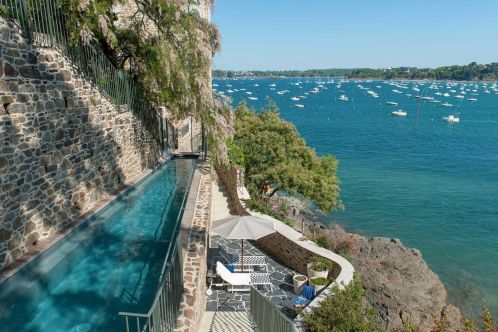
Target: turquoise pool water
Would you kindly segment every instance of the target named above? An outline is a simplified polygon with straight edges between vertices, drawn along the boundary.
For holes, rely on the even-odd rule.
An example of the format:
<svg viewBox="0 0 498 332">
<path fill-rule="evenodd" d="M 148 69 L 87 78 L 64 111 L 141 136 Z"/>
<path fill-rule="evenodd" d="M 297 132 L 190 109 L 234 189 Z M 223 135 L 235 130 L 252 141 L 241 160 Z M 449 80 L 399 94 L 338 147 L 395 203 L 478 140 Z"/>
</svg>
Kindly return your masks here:
<svg viewBox="0 0 498 332">
<path fill-rule="evenodd" d="M 114 204 L 106 208 L 36 259 L 0 286 L 0 331 L 75 331 L 123 331 L 124 318 L 118 316 L 118 311 L 146 312 L 154 297 L 165 254 L 172 237 L 174 225 L 182 208 L 183 197 L 188 189 L 195 162 L 193 159 L 175 159 L 164 165 L 137 185 L 131 188 Z"/>
<path fill-rule="evenodd" d="M 445 284 L 451 302 L 463 309 L 477 310 L 486 303 L 498 316 L 498 85 L 491 83 L 459 82 L 403 82 L 381 81 L 359 82 L 351 81 L 308 79 L 241 79 L 237 80 L 214 80 L 215 88 L 234 98 L 234 104 L 243 99 L 256 108 L 265 104 L 265 97 L 269 96 L 281 107 L 281 116 L 292 122 L 307 141 L 320 154 L 333 153 L 340 162 L 338 173 L 341 181 L 341 196 L 346 208 L 344 212 L 334 213 L 323 217 L 323 223 L 338 222 L 351 231 L 371 236 L 383 236 L 399 238 L 406 245 L 420 249 L 424 258 Z M 460 113 L 460 123 L 453 124 L 443 121 L 443 116 Z M 418 99 L 414 98 L 418 93 L 431 99 L 422 100 L 417 121 Z M 407 117 L 396 117 L 389 113 L 401 109 L 407 111 Z M 346 95 L 350 101 L 337 100 L 342 95 Z M 387 106 L 388 101 L 397 102 L 398 106 Z M 293 107 L 301 103 L 305 108 Z M 454 105 L 444 107 L 443 103 Z"/>
</svg>

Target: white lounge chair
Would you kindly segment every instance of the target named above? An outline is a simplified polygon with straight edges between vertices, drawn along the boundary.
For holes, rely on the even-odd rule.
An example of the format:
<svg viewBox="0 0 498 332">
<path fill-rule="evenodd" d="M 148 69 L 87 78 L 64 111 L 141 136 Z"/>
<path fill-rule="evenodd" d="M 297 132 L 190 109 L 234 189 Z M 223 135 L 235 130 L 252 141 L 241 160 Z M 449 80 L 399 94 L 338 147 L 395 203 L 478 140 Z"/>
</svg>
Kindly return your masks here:
<svg viewBox="0 0 498 332">
<path fill-rule="evenodd" d="M 266 256 L 236 256 L 229 253 L 221 246 L 219 248 L 219 252 L 221 256 L 226 262 L 229 266 L 230 265 L 234 266 L 237 270 L 243 266 L 245 271 L 252 271 L 255 266 L 262 268 L 266 271 L 267 269 Z"/>
<path fill-rule="evenodd" d="M 272 289 L 272 285 L 269 273 L 233 273 L 228 270 L 219 260 L 216 264 L 216 273 L 226 282 L 227 288 L 230 292 L 237 291 L 249 291 L 251 286 L 265 285 L 270 287 L 270 292 Z"/>
</svg>

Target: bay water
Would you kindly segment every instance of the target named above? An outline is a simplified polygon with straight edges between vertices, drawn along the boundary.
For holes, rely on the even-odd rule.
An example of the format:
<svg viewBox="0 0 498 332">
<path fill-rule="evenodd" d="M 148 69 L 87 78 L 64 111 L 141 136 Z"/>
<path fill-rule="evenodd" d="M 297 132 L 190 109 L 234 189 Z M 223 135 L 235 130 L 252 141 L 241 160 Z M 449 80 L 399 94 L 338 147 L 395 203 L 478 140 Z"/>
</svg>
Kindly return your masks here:
<svg viewBox="0 0 498 332">
<path fill-rule="evenodd" d="M 279 107 L 283 118 L 293 123 L 306 140 L 320 155 L 333 154 L 340 162 L 338 173 L 341 183 L 341 197 L 346 209 L 322 217 L 324 224 L 338 223 L 350 231 L 369 236 L 382 236 L 400 239 L 405 245 L 419 249 L 432 270 L 440 276 L 448 292 L 450 302 L 467 311 L 477 311 L 485 303 L 498 316 L 498 89 L 495 83 L 454 82 L 376 81 L 358 81 L 318 78 L 286 78 L 280 79 L 249 78 L 243 79 L 213 80 L 213 88 L 232 99 L 232 106 L 245 99 L 249 106 L 259 109 L 267 103 L 266 98 L 271 98 Z M 451 115 L 460 118 L 460 123 L 446 122 L 443 118 Z M 406 110 L 407 116 L 393 116 L 392 111 Z"/>
</svg>

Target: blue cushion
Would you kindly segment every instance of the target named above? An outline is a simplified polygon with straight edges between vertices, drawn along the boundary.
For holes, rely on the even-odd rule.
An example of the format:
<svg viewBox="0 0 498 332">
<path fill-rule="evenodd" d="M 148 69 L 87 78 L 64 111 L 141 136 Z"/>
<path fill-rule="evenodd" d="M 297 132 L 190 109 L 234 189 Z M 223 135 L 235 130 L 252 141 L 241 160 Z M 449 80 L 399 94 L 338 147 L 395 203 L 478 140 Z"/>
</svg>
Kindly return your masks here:
<svg viewBox="0 0 498 332">
<path fill-rule="evenodd" d="M 311 300 L 315 297 L 315 291 L 313 287 L 307 285 L 303 285 L 300 295 L 306 298 L 306 299 Z"/>
<path fill-rule="evenodd" d="M 228 270 L 232 273 L 234 273 L 235 269 L 233 265 L 225 265 L 225 266 L 227 269 Z"/>
</svg>

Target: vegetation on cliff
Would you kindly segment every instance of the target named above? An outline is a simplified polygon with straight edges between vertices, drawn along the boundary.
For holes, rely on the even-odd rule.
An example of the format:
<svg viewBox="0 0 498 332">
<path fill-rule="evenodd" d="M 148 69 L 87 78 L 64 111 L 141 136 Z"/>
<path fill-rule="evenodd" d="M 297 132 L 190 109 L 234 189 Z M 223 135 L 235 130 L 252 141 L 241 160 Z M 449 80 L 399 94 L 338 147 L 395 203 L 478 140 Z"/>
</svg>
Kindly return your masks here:
<svg viewBox="0 0 498 332">
<path fill-rule="evenodd" d="M 244 76 L 248 75 L 258 77 L 341 77 L 353 79 L 406 79 L 415 80 L 419 79 L 426 80 L 446 80 L 467 81 L 488 80 L 493 81 L 498 79 L 498 63 L 484 64 L 479 64 L 473 62 L 467 65 L 461 66 L 456 65 L 433 68 L 402 67 L 381 69 L 362 68 L 348 69 L 315 69 L 300 71 L 296 70 L 280 71 L 255 71 L 247 72 L 225 71 L 217 70 L 213 71 L 213 76 L 221 78 L 230 77 Z"/>
<path fill-rule="evenodd" d="M 307 146 L 305 141 L 300 135 L 294 125 L 280 118 L 279 110 L 272 101 L 258 112 L 250 109 L 243 102 L 236 107 L 235 137 L 231 143 L 231 156 L 237 156 L 237 163 L 244 163 L 246 184 L 253 198 L 266 197 L 271 197 L 278 192 L 293 195 L 297 195 L 315 204 L 322 210 L 328 212 L 342 206 L 339 197 L 339 181 L 336 174 L 338 162 L 332 155 L 317 156 L 315 150 Z"/>
<path fill-rule="evenodd" d="M 356 274 L 354 280 L 341 291 L 338 287 L 333 288 L 332 294 L 322 301 L 319 306 L 310 313 L 304 313 L 304 319 L 307 331 L 313 332 L 356 331 L 360 331 L 379 332 L 384 331 L 380 322 L 378 311 L 372 307 L 365 306 L 365 291 L 362 286 L 360 277 Z"/>
<path fill-rule="evenodd" d="M 127 69 L 142 86 L 148 99 L 157 105 L 166 105 L 171 113 L 178 118 L 187 115 L 203 116 L 212 109 L 210 78 L 211 60 L 213 53 L 219 49 L 220 40 L 217 28 L 201 17 L 198 11 L 194 9 L 200 0 L 154 0 L 150 1 L 138 0 L 59 0 L 67 13 L 67 26 L 72 39 L 81 38 L 87 43 L 98 44 L 117 68 Z"/>
</svg>

